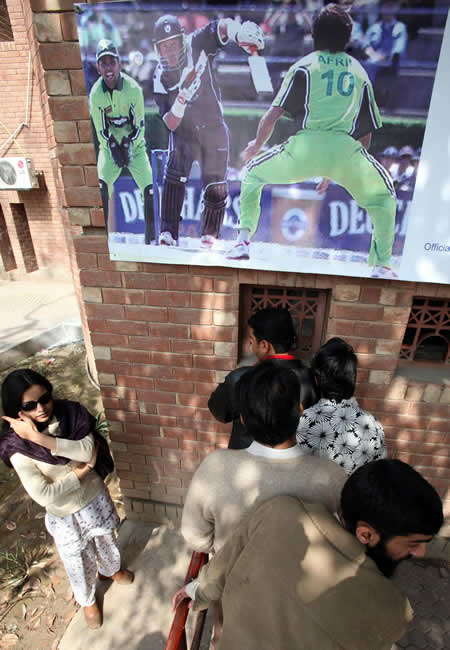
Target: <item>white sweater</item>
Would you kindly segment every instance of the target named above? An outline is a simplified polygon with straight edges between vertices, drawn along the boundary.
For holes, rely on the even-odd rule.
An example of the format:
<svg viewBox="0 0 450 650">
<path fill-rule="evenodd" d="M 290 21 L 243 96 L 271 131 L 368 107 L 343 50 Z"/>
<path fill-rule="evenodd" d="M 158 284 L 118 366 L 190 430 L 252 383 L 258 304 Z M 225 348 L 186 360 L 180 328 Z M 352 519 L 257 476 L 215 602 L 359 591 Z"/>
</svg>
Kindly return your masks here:
<svg viewBox="0 0 450 650">
<path fill-rule="evenodd" d="M 103 488 L 104 484 L 97 472 L 92 471 L 80 481 L 73 471 L 80 463 L 88 462 L 92 455 L 94 446 L 94 440 L 91 433 L 80 440 L 74 441 L 57 437 L 60 429 L 52 423 L 45 432 L 56 437 L 56 451 L 52 454 L 71 459 L 66 465 L 55 465 L 35 460 L 19 453 L 13 454 L 10 460 L 19 477 L 24 488 L 31 498 L 46 509 L 50 514 L 61 517 L 71 514 L 80 510 L 96 497 Z"/>
<path fill-rule="evenodd" d="M 256 505 L 276 496 L 285 495 L 293 496 L 305 501 L 323 504 L 331 513 L 336 512 L 339 508 L 341 490 L 348 477 L 338 465 L 329 460 L 311 456 L 304 456 L 298 446 L 285 450 L 270 449 L 254 441 L 247 450 L 216 450 L 205 458 L 193 476 L 184 505 L 181 527 L 182 534 L 194 550 L 205 552 L 218 551 L 246 514 Z"/>
</svg>

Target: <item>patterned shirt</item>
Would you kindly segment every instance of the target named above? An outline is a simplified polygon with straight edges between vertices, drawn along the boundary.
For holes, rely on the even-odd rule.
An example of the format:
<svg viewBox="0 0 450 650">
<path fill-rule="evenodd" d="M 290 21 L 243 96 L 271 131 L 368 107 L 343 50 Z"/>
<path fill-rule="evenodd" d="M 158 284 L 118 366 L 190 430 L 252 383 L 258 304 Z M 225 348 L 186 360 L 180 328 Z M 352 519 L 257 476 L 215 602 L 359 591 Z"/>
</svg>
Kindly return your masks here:
<svg viewBox="0 0 450 650">
<path fill-rule="evenodd" d="M 352 398 L 337 402 L 333 400 L 323 399 L 313 406 L 305 410 L 300 420 L 296 435 L 298 443 L 305 454 L 310 454 L 330 459 L 337 463 L 349 474 L 359 467 L 371 461 L 386 458 L 387 454 L 383 429 L 379 421 L 369 413 L 360 408 L 356 399 Z"/>
</svg>

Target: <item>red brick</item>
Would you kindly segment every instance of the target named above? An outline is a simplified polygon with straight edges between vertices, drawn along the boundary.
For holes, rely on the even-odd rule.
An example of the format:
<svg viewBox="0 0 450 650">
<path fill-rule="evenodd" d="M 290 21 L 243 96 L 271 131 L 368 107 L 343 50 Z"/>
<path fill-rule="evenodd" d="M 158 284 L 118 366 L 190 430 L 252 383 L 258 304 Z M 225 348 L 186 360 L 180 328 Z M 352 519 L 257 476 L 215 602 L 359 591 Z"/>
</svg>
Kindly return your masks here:
<svg viewBox="0 0 450 650">
<path fill-rule="evenodd" d="M 132 336 L 134 337 L 130 337 L 129 348 L 140 350 L 144 350 L 164 352 L 170 352 L 170 340 L 161 338 L 140 337 L 136 337 Z"/>
<path fill-rule="evenodd" d="M 189 339 L 189 327 L 185 325 L 167 324 L 157 324 L 149 323 L 148 330 L 149 335 L 158 338 L 166 338 Z"/>
<path fill-rule="evenodd" d="M 114 386 L 115 387 L 107 387 L 105 386 L 102 390 L 103 395 L 111 397 L 115 397 L 134 400 L 136 396 L 135 390 L 131 389 Z"/>
<path fill-rule="evenodd" d="M 75 122 L 69 121 L 59 121 L 53 123 L 53 128 L 55 139 L 57 143 L 76 143 L 79 139 L 78 135 L 77 126 Z"/>
<path fill-rule="evenodd" d="M 121 274 L 118 272 L 94 270 L 95 271 L 85 270 L 80 271 L 80 281 L 83 286 L 106 287 L 121 287 Z M 123 308 L 120 306 L 120 311 L 123 318 Z"/>
<path fill-rule="evenodd" d="M 93 144 L 89 143 L 76 143 L 72 144 L 64 144 L 58 145 L 57 151 L 59 160 L 62 165 L 78 165 L 94 164 L 96 161 L 95 150 Z"/>
<path fill-rule="evenodd" d="M 191 325 L 191 337 L 196 340 L 208 340 L 230 342 L 234 340 L 235 334 L 235 328 L 231 327 L 219 327 L 200 325 Z"/>
<path fill-rule="evenodd" d="M 96 359 L 97 370 L 101 372 L 112 373 L 117 373 L 121 372 L 124 374 L 130 374 L 131 365 L 125 362 L 103 359 Z"/>
<path fill-rule="evenodd" d="M 153 379 L 149 378 L 141 378 L 123 375 L 117 375 L 117 385 L 138 389 L 142 388 L 145 389 L 153 389 L 154 385 Z"/>
<path fill-rule="evenodd" d="M 165 431 L 166 427 L 172 427 L 176 425 L 176 418 L 174 417 L 158 415 L 142 413 L 141 411 L 141 423 L 146 424 L 152 425 L 157 427 L 161 427 L 161 433 L 165 435 Z"/>
<path fill-rule="evenodd" d="M 364 354 L 358 354 L 358 365 L 362 368 L 366 368 L 384 370 L 393 370 L 397 367 L 398 361 L 397 359 L 386 355 Z"/>
<path fill-rule="evenodd" d="M 193 293 L 191 296 L 191 305 L 193 308 L 204 309 L 211 309 L 228 310 L 233 309 L 236 305 L 236 300 L 237 296 L 231 294 L 197 293 Z"/>
<path fill-rule="evenodd" d="M 112 346 L 126 346 L 128 342 L 128 337 L 124 335 L 115 334 L 107 333 L 109 334 L 104 334 L 92 332 L 90 334 L 92 345 L 97 346 L 105 346 L 109 347 Z"/>
<path fill-rule="evenodd" d="M 410 311 L 410 307 L 384 307 L 383 319 L 385 322 L 400 323 L 407 323 L 409 317 Z"/>
<path fill-rule="evenodd" d="M 200 396 L 192 394 L 190 395 L 185 394 L 177 395 L 177 403 L 181 405 L 191 406 L 206 409 L 208 405 L 208 400 L 207 396 Z"/>
<path fill-rule="evenodd" d="M 100 189 L 97 187 L 89 187 L 86 185 L 76 187 L 65 187 L 65 198 L 67 206 L 81 206 L 88 207 L 101 205 L 101 198 Z"/>
<path fill-rule="evenodd" d="M 88 322 L 92 331 L 101 332 L 108 332 L 120 334 L 145 335 L 147 332 L 147 328 L 143 323 L 135 322 L 137 323 L 122 321 L 124 320 L 116 321 L 109 321 L 107 322 L 103 319 L 100 320 L 92 319 Z"/>
<path fill-rule="evenodd" d="M 145 304 L 147 305 L 173 307 L 190 307 L 190 294 L 185 292 L 155 291 L 145 291 Z"/>
<path fill-rule="evenodd" d="M 97 319 L 109 319 L 123 319 L 123 309 L 121 306 L 89 303 L 85 304 L 86 313 L 88 318 Z M 108 325 L 109 328 L 109 322 Z"/>
<path fill-rule="evenodd" d="M 209 278 L 193 276 L 188 274 L 184 275 L 167 275 L 167 288 L 171 291 L 213 291 L 213 279 Z"/>
<path fill-rule="evenodd" d="M 125 307 L 126 317 L 128 320 L 132 320 L 152 322 L 167 322 L 168 318 L 166 309 L 154 307 L 127 306 Z"/>
<path fill-rule="evenodd" d="M 378 304 L 381 296 L 381 288 L 372 287 L 366 286 L 362 286 L 361 289 L 360 299 L 360 303 L 373 304 Z"/>
<path fill-rule="evenodd" d="M 138 389 L 137 396 L 139 401 L 154 403 L 159 404 L 159 403 L 172 404 L 176 403 L 175 395 L 167 392 L 162 391 L 142 390 Z"/>
<path fill-rule="evenodd" d="M 217 383 L 196 383 L 195 385 L 194 392 L 197 394 L 204 395 L 208 395 L 208 396 L 216 389 L 217 385 Z"/>
<path fill-rule="evenodd" d="M 82 67 L 79 44 L 75 43 L 62 42 L 60 43 L 41 43 L 39 47 L 39 53 L 42 65 L 44 70 L 59 69 L 78 69 Z"/>
<path fill-rule="evenodd" d="M 80 142 L 91 142 L 93 139 L 93 133 L 91 124 L 90 120 L 77 121 L 77 125 L 79 137 Z"/>
<path fill-rule="evenodd" d="M 157 379 L 155 382 L 155 387 L 159 390 L 177 393 L 192 393 L 194 390 L 194 384 L 188 381 L 177 379 Z"/>
<path fill-rule="evenodd" d="M 61 120 L 65 121 L 89 119 L 89 108 L 86 96 L 75 97 L 55 96 L 49 96 L 48 101 L 49 107 L 52 118 L 57 121 Z"/>
<path fill-rule="evenodd" d="M 65 41 L 78 41 L 78 34 L 75 15 L 72 11 L 71 13 L 64 13 L 60 15 L 60 19 L 62 31 L 63 36 Z"/>
<path fill-rule="evenodd" d="M 215 379 L 215 371 L 201 369 L 183 368 L 177 367 L 173 369 L 173 377 L 179 379 L 183 379 L 188 381 L 197 382 L 213 382 Z"/>
<path fill-rule="evenodd" d="M 108 245 L 106 236 L 90 236 L 82 235 L 80 236 L 75 236 L 73 240 L 76 251 L 89 253 L 108 254 Z"/>
<path fill-rule="evenodd" d="M 92 165 L 93 166 L 85 166 L 84 169 L 86 181 L 86 185 L 93 187 L 99 187 L 99 181 L 98 176 L 97 167 Z M 102 220 L 100 225 L 104 225 L 104 217 L 103 210 L 99 208 L 96 209 L 101 212 L 101 216 Z"/>
<path fill-rule="evenodd" d="M 391 324 L 379 322 L 377 323 L 354 323 L 354 335 L 364 338 L 387 339 L 403 339 L 405 328 L 403 325 Z"/>
<path fill-rule="evenodd" d="M 143 304 L 144 300 L 144 295 L 142 291 L 135 291 L 123 289 L 118 289 L 102 288 L 103 299 L 105 303 L 127 304 L 130 305 Z M 120 272 L 116 274 L 120 277 Z"/>
<path fill-rule="evenodd" d="M 189 368 L 192 367 L 192 355 L 188 354 L 179 354 L 159 352 L 152 352 L 152 364 L 163 365 L 174 368 L 177 367 L 185 367 Z"/>
<path fill-rule="evenodd" d="M 439 405 L 434 403 L 409 403 L 409 413 L 412 415 L 421 415 L 425 416 L 432 415 L 437 417 L 450 419 L 450 406 L 443 405 Z"/>
<path fill-rule="evenodd" d="M 97 256 L 93 253 L 86 253 L 76 252 L 76 260 L 80 269 L 86 268 L 87 269 L 92 269 L 97 267 Z"/>
<path fill-rule="evenodd" d="M 132 289 L 166 289 L 166 279 L 164 275 L 151 273 L 127 273 L 125 276 L 125 287 Z"/>
<path fill-rule="evenodd" d="M 163 426 L 162 430 L 165 436 L 169 438 L 181 439 L 196 440 L 197 436 L 195 432 L 184 429 L 184 428 L 172 426 L 173 427 L 167 426 Z"/>
<path fill-rule="evenodd" d="M 115 420 L 128 423 L 133 422 L 139 422 L 139 414 L 126 411 L 118 409 L 113 410 L 109 409 L 105 409 L 105 415 L 108 420 Z"/>
<path fill-rule="evenodd" d="M 102 208 L 90 208 L 90 210 L 92 226 L 97 227 L 104 227 L 105 225 L 104 213 Z M 90 168 L 86 168 L 84 169 L 88 169 Z"/>
<path fill-rule="evenodd" d="M 330 335 L 345 336 L 343 337 L 351 336 L 354 332 L 354 325 L 355 325 L 352 321 L 333 319 L 328 320 L 328 327 L 327 334 Z"/>
<path fill-rule="evenodd" d="M 84 183 L 84 177 L 83 168 L 79 166 L 65 166 L 67 167 L 62 167 L 61 172 L 63 180 L 65 187 L 81 185 Z"/>
<path fill-rule="evenodd" d="M 180 353 L 189 352 L 193 354 L 202 354 L 209 355 L 214 353 L 214 342 L 204 341 L 180 340 L 174 340 L 171 342 L 172 350 L 173 352 Z"/>
<path fill-rule="evenodd" d="M 193 364 L 194 368 L 201 368 L 219 370 L 226 370 L 231 371 L 236 366 L 235 361 L 231 358 L 222 358 L 214 356 L 209 357 L 207 356 L 200 356 L 194 355 L 193 360 Z"/>
<path fill-rule="evenodd" d="M 168 310 L 170 322 L 191 324 L 191 323 L 207 325 L 212 323 L 213 315 L 212 317 L 213 312 L 209 310 L 199 309 L 169 308 Z"/>
<path fill-rule="evenodd" d="M 114 360 L 124 361 L 128 361 L 132 363 L 150 363 L 151 360 L 150 353 L 148 352 L 126 349 L 111 349 L 111 358 Z"/>
<path fill-rule="evenodd" d="M 332 306 L 332 316 L 336 318 L 367 321 L 377 321 L 383 319 L 383 308 L 378 306 L 354 304 L 344 304 L 334 303 Z"/>
</svg>

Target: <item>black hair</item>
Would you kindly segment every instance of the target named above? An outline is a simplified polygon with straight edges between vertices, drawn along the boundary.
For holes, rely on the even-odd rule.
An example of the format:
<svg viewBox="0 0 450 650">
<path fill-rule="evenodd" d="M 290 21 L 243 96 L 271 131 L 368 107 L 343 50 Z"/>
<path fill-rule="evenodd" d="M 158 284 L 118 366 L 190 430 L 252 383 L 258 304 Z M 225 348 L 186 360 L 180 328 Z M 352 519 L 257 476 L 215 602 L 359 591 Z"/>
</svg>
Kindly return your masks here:
<svg viewBox="0 0 450 650">
<path fill-rule="evenodd" d="M 334 4 L 327 4 L 320 12 L 314 21 L 312 30 L 315 50 L 324 50 L 333 53 L 344 51 L 351 37 L 353 22 L 349 13 L 341 6 Z"/>
<path fill-rule="evenodd" d="M 286 353 L 294 347 L 296 340 L 296 334 L 292 318 L 287 308 L 271 307 L 257 310 L 249 319 L 248 324 L 253 330 L 255 337 L 258 341 L 267 340 L 273 347 L 276 353 Z"/>
<path fill-rule="evenodd" d="M 371 525 L 381 536 L 386 541 L 395 536 L 404 536 L 412 534 L 435 535 L 443 524 L 443 512 L 441 499 L 432 485 L 408 464 L 396 459 L 384 459 L 370 462 L 360 467 L 349 477 L 344 486 L 341 497 L 341 509 L 346 529 L 354 535 L 359 520 Z"/>
<path fill-rule="evenodd" d="M 267 360 L 258 364 L 242 376 L 236 387 L 240 411 L 247 431 L 257 442 L 274 446 L 284 442 L 293 436 L 296 432 L 300 416 L 300 383 L 296 374 L 290 369 L 282 366 L 271 360 Z"/>
<path fill-rule="evenodd" d="M 49 380 L 37 372 L 31 369 L 18 369 L 7 375 L 2 384 L 1 389 L 2 408 L 5 415 L 13 418 L 17 418 L 22 404 L 22 397 L 24 392 L 33 385 L 43 386 L 50 394 L 54 390 Z M 3 421 L 3 429 L 8 429 L 10 425 L 5 421 Z"/>
<path fill-rule="evenodd" d="M 352 397 L 355 389 L 357 369 L 357 358 L 352 347 L 342 339 L 334 337 L 322 346 L 315 355 L 311 363 L 311 367 L 314 374 L 321 397 L 338 401 Z"/>
</svg>

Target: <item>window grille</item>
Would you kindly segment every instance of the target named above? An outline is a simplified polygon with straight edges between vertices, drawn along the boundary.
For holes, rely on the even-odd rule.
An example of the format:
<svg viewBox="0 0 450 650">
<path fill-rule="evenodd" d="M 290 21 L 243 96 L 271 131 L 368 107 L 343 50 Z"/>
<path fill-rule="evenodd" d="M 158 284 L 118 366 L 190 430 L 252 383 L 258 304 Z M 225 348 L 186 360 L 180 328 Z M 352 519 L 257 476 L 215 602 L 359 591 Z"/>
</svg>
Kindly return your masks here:
<svg viewBox="0 0 450 650">
<path fill-rule="evenodd" d="M 415 297 L 413 303 L 407 327 L 400 352 L 400 359 L 408 361 L 420 362 L 449 363 L 450 327 L 450 299 Z"/>
<path fill-rule="evenodd" d="M 0 42 L 5 41 L 13 41 L 14 39 L 8 12 L 6 4 L 6 0 L 0 0 Z"/>
<path fill-rule="evenodd" d="M 325 327 L 328 299 L 328 291 L 307 288 L 241 285 L 240 290 L 240 358 L 248 355 L 248 327 L 247 322 L 252 313 L 262 308 L 271 307 L 287 307 L 291 313 L 297 333 L 297 347 L 291 352 L 299 358 L 310 359 L 321 344 Z"/>
</svg>

